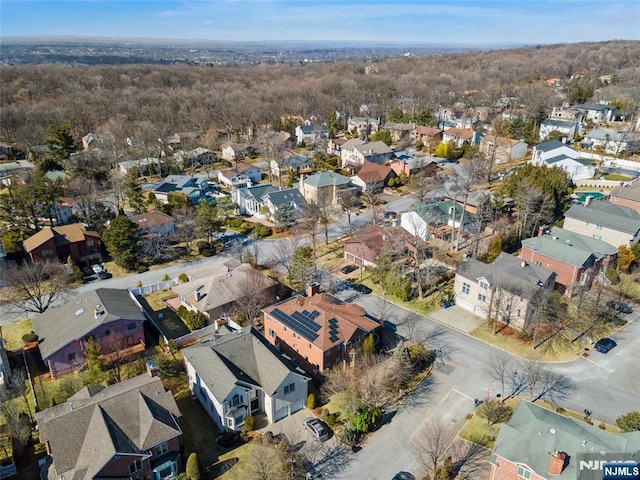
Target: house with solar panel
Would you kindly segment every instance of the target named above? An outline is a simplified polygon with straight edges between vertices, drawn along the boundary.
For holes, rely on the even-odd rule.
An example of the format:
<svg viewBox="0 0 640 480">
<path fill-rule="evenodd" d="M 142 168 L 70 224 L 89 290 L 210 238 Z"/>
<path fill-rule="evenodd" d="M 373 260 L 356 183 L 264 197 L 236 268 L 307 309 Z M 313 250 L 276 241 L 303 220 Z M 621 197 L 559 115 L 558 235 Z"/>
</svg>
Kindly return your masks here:
<svg viewBox="0 0 640 480">
<path fill-rule="evenodd" d="M 370 332 L 376 334 L 381 327 L 379 321 L 367 313 L 364 308 L 356 304 L 346 303 L 327 293 L 320 292 L 317 283 L 307 287 L 306 295 L 297 295 L 263 309 L 265 338 L 281 351 L 291 357 L 308 373 L 315 374 L 336 366 L 342 368 L 354 363 L 364 340 Z"/>
<path fill-rule="evenodd" d="M 227 428 L 236 431 L 242 429 L 246 418 L 260 412 L 265 413 L 269 423 L 273 423 L 295 413 L 305 407 L 308 392 L 307 383 L 310 379 L 272 345 L 252 326 L 232 333 L 228 333 L 183 349 L 189 387 L 195 397 L 214 421 L 220 430 Z"/>
</svg>

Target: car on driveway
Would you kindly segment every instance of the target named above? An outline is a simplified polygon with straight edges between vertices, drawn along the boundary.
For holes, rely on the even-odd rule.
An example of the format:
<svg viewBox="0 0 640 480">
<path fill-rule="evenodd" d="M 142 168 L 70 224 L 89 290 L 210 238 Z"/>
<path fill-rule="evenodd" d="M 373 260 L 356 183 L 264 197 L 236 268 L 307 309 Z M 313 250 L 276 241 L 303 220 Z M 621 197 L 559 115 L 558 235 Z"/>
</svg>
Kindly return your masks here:
<svg viewBox="0 0 640 480">
<path fill-rule="evenodd" d="M 388 219 L 391 218 L 395 218 L 397 215 L 397 213 L 393 211 L 388 211 L 383 214 L 383 217 Z"/>
<path fill-rule="evenodd" d="M 328 426 L 318 419 L 314 417 L 308 417 L 303 420 L 303 426 L 314 436 L 315 440 L 320 441 L 324 441 L 330 438 L 330 431 Z"/>
<path fill-rule="evenodd" d="M 633 311 L 631 307 L 627 304 L 620 302 L 611 300 L 606 302 L 606 306 L 609 308 L 621 313 L 627 314 L 631 314 Z"/>
<path fill-rule="evenodd" d="M 415 480 L 415 478 L 411 473 L 402 471 L 402 472 L 397 473 L 392 479 L 393 480 Z"/>
<path fill-rule="evenodd" d="M 357 266 L 353 264 L 351 264 L 344 266 L 341 270 L 341 272 L 344 274 L 348 274 L 356 270 L 357 268 Z"/>
<path fill-rule="evenodd" d="M 372 293 L 372 289 L 366 286 L 366 285 L 349 282 L 349 287 L 357 292 L 364 294 L 368 294 Z"/>
<path fill-rule="evenodd" d="M 605 354 L 607 353 L 618 344 L 613 340 L 609 338 L 603 338 L 599 340 L 594 344 L 594 349 L 601 353 Z"/>
</svg>

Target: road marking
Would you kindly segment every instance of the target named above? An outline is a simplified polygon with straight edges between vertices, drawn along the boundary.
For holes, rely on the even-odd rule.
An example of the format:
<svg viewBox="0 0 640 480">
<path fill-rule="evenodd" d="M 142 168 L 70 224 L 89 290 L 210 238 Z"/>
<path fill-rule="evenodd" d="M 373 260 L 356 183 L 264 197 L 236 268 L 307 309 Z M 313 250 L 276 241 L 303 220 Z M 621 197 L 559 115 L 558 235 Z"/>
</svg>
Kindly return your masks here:
<svg viewBox="0 0 640 480">
<path fill-rule="evenodd" d="M 580 357 L 587 361 L 597 366 L 606 370 L 610 373 L 614 371 L 614 369 L 611 369 L 600 364 L 590 359 L 585 357 Z"/>
<path fill-rule="evenodd" d="M 455 392 L 471 400 L 473 400 L 475 399 L 466 394 L 455 389 L 451 389 L 451 391 Z"/>
</svg>

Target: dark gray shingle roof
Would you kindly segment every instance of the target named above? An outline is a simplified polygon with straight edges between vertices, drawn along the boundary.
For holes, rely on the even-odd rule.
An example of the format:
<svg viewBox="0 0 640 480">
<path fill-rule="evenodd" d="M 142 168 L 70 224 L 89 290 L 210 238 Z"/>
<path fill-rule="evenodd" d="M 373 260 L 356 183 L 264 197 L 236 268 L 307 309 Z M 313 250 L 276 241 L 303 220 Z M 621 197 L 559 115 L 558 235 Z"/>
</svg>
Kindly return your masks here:
<svg viewBox="0 0 640 480">
<path fill-rule="evenodd" d="M 574 204 L 570 208 L 565 214 L 565 217 L 603 226 L 610 229 L 635 235 L 640 229 L 640 214 L 631 208 L 614 205 L 607 201 L 603 200 L 591 200 L 587 206 Z"/>
</svg>

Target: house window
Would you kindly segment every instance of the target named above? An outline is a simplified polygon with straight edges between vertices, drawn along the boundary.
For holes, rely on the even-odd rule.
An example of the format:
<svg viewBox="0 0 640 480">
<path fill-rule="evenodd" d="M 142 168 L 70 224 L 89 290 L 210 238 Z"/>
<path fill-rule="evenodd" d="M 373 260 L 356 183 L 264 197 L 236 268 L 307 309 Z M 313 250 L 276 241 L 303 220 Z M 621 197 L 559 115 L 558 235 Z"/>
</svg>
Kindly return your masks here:
<svg viewBox="0 0 640 480">
<path fill-rule="evenodd" d="M 232 398 L 232 402 L 231 403 L 234 407 L 238 405 L 239 405 L 242 400 L 242 396 L 236 395 L 235 394 Z"/>
<path fill-rule="evenodd" d="M 168 451 L 168 446 L 167 442 L 165 442 L 155 447 L 155 455 L 158 457 L 167 453 Z"/>
<path fill-rule="evenodd" d="M 129 471 L 132 475 L 133 474 L 142 470 L 142 461 L 140 460 L 134 460 L 132 464 L 129 465 Z"/>
<path fill-rule="evenodd" d="M 285 395 L 291 393 L 293 393 L 295 390 L 295 385 L 296 384 L 292 383 L 289 385 L 285 385 L 284 389 L 284 393 Z"/>
<path fill-rule="evenodd" d="M 53 254 L 53 250 L 51 249 L 46 249 L 41 251 L 41 256 L 45 257 L 48 256 L 52 256 Z"/>
<path fill-rule="evenodd" d="M 88 239 L 90 240 L 87 240 L 86 244 L 89 248 L 90 247 L 94 245 L 94 241 L 93 239 Z"/>
<path fill-rule="evenodd" d="M 601 225 L 596 225 L 596 230 L 602 230 L 603 228 L 603 226 Z"/>
<path fill-rule="evenodd" d="M 481 289 L 487 290 L 488 288 L 488 284 L 486 282 L 482 281 L 480 281 L 479 285 Z"/>
<path fill-rule="evenodd" d="M 75 353 L 71 353 L 69 354 L 68 355 L 68 361 L 73 362 L 76 360 L 76 355 Z"/>
<path fill-rule="evenodd" d="M 536 261 L 535 264 L 538 266 L 542 266 L 542 263 L 540 261 Z"/>
<path fill-rule="evenodd" d="M 283 327 L 285 332 L 287 331 L 287 327 L 285 327 L 287 326 Z"/>
<path fill-rule="evenodd" d="M 269 329 L 269 336 L 272 338 L 276 338 L 276 333 L 271 329 Z"/>
<path fill-rule="evenodd" d="M 520 317 L 521 315 L 521 311 L 519 308 L 516 313 L 517 317 Z"/>
<path fill-rule="evenodd" d="M 127 330 L 135 330 L 137 326 L 136 322 L 131 322 L 127 324 Z"/>
<path fill-rule="evenodd" d="M 520 465 L 518 465 L 517 475 L 528 480 L 530 479 L 531 475 L 531 471 L 528 469 Z"/>
<path fill-rule="evenodd" d="M 462 286 L 462 293 L 467 294 L 469 294 L 470 290 L 470 284 L 464 282 Z"/>
<path fill-rule="evenodd" d="M 486 302 L 486 296 L 482 294 L 479 293 L 477 297 L 478 300 L 482 302 Z"/>
<path fill-rule="evenodd" d="M 312 348 L 312 344 L 310 343 L 308 343 L 308 348 L 311 349 Z"/>
</svg>

